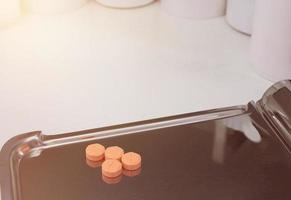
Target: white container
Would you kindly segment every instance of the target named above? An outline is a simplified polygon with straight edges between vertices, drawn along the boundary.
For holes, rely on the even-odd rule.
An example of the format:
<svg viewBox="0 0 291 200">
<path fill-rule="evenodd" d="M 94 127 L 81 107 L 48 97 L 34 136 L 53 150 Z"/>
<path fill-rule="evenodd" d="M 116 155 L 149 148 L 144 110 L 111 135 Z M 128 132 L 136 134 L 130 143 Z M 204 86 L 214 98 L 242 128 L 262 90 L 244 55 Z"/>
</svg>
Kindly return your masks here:
<svg viewBox="0 0 291 200">
<path fill-rule="evenodd" d="M 284 79 L 291 79 L 291 0 L 256 0 L 254 20 L 253 33 L 251 45 L 251 49 L 252 59 L 254 66 L 258 73 L 262 75 L 268 79 L 275 82 Z"/>
<path fill-rule="evenodd" d="M 78 8 L 79 8 L 87 2 L 87 0 L 23 0 L 23 4 L 26 11 L 29 12 L 43 14 L 50 14 L 61 13 L 77 9 Z"/>
<path fill-rule="evenodd" d="M 13 23 L 17 20 L 20 15 L 20 0 L 0 0 L 0 27 L 7 26 L 12 23 Z"/>
<path fill-rule="evenodd" d="M 156 0 L 97 0 L 97 2 L 105 6 L 116 8 L 133 8 L 143 6 L 151 3 Z"/>
<path fill-rule="evenodd" d="M 161 5 L 164 10 L 171 15 L 179 17 L 198 19 L 209 18 L 221 16 L 225 14 L 225 10 L 226 2 L 225 0 L 161 0 Z"/>
<path fill-rule="evenodd" d="M 228 0 L 227 3 L 226 19 L 229 24 L 235 29 L 239 31 L 250 35 L 252 32 L 253 18 L 254 12 L 255 0 Z"/>
</svg>

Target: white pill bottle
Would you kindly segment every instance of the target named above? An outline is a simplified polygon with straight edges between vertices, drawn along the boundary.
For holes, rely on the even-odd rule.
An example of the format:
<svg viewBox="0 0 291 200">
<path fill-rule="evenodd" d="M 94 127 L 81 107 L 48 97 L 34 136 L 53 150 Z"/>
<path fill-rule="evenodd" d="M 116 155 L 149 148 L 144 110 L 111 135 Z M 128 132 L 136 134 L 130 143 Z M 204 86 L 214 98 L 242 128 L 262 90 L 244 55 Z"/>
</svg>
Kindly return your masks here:
<svg viewBox="0 0 291 200">
<path fill-rule="evenodd" d="M 97 2 L 105 6 L 111 7 L 114 8 L 134 8 L 144 6 L 149 4 L 155 1 L 156 0 L 97 0 Z"/>
<path fill-rule="evenodd" d="M 226 1 L 224 0 L 161 0 L 161 5 L 163 9 L 164 10 L 169 14 L 173 16 L 188 18 L 197 19 L 204 19 L 216 17 L 221 16 L 225 14 Z"/>
<path fill-rule="evenodd" d="M 254 19 L 253 29 L 253 33 L 251 41 L 251 54 L 253 63 L 256 70 L 259 74 L 270 80 L 275 82 L 280 80 L 287 79 L 291 79 L 291 0 L 256 0 Z"/>
<path fill-rule="evenodd" d="M 23 2 L 23 6 L 26 12 L 36 13 L 41 14 L 49 14 L 62 13 L 74 10 L 83 6 L 87 1 L 88 0 L 22 0 Z"/>
<path fill-rule="evenodd" d="M 19 18 L 20 14 L 20 0 L 0 0 L 0 27 L 4 27 L 9 26 L 9 25 L 14 23 Z"/>
<path fill-rule="evenodd" d="M 251 35 L 252 31 L 253 19 L 254 12 L 255 0 L 227 0 L 226 20 L 230 26 L 231 26 L 238 31 L 242 32 L 246 34 Z"/>
</svg>

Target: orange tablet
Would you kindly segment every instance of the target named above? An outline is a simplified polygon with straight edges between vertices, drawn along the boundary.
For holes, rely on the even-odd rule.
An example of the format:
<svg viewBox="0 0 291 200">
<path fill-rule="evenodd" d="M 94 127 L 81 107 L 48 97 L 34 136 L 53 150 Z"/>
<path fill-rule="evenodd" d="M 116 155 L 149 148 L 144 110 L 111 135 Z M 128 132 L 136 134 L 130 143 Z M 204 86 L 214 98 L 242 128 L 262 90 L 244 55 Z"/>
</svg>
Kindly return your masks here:
<svg viewBox="0 0 291 200">
<path fill-rule="evenodd" d="M 122 173 L 122 166 L 121 162 L 117 160 L 109 159 L 110 160 L 105 160 L 102 165 L 102 175 L 103 175 L 110 178 L 114 178 L 120 176 Z"/>
<path fill-rule="evenodd" d="M 124 150 L 121 148 L 117 146 L 110 146 L 112 147 L 108 147 L 105 151 L 105 159 L 112 159 L 121 160 L 122 155 L 124 154 Z"/>
<path fill-rule="evenodd" d="M 97 144 L 91 144 L 87 146 L 86 151 L 86 157 L 88 160 L 95 161 L 99 161 L 103 159 L 104 158 L 105 148 L 103 145 L 99 144 L 95 143 Z"/>
<path fill-rule="evenodd" d="M 128 152 L 130 153 L 127 153 L 123 155 L 121 160 L 122 162 L 123 168 L 127 170 L 136 170 L 140 168 L 141 168 L 141 156 L 139 154 L 132 152 Z"/>
</svg>

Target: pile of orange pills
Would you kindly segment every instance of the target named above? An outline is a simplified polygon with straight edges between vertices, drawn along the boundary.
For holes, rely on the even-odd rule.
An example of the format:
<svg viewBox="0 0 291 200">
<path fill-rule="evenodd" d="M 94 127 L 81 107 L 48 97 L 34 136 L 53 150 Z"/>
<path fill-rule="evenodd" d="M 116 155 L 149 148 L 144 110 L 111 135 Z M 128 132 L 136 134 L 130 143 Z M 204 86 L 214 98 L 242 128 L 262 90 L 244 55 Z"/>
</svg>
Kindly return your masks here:
<svg viewBox="0 0 291 200">
<path fill-rule="evenodd" d="M 121 147 L 116 146 L 112 146 L 105 148 L 103 145 L 95 143 L 97 144 L 92 144 L 88 145 L 85 151 L 86 153 L 86 161 L 88 166 L 95 168 L 101 166 L 102 170 L 102 177 L 103 181 L 109 184 L 114 184 L 120 182 L 122 175 L 125 175 L 131 177 L 139 175 L 141 171 L 141 165 L 142 161 L 141 156 L 137 153 L 131 152 L 125 153 Z"/>
</svg>

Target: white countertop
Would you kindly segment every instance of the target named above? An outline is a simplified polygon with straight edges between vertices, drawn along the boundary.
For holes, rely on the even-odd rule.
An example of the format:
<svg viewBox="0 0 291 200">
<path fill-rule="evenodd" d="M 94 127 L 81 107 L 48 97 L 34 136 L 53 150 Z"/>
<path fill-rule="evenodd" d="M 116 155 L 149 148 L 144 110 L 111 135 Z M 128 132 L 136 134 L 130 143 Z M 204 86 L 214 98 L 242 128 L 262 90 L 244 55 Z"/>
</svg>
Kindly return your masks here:
<svg viewBox="0 0 291 200">
<path fill-rule="evenodd" d="M 249 54 L 249 37 L 236 32 L 226 24 L 224 18 L 220 18 L 208 20 L 195 20 L 181 19 L 169 16 L 161 10 L 159 2 L 143 8 L 127 10 L 117 10 L 103 7 L 92 1 L 80 9 L 67 14 L 51 16 L 28 15 L 24 17 L 15 25 L 7 29 L 0 30 L 0 147 L 8 139 L 15 135 L 36 130 L 42 130 L 44 134 L 52 134 L 87 129 L 116 124 L 183 113 L 247 103 L 248 101 L 259 99 L 271 83 L 255 74 L 250 63 Z"/>
</svg>

